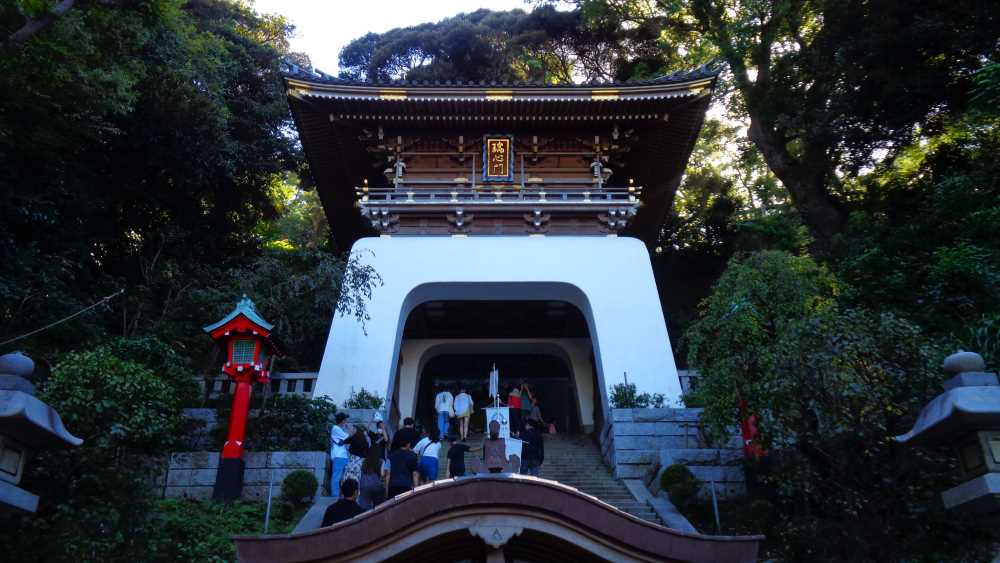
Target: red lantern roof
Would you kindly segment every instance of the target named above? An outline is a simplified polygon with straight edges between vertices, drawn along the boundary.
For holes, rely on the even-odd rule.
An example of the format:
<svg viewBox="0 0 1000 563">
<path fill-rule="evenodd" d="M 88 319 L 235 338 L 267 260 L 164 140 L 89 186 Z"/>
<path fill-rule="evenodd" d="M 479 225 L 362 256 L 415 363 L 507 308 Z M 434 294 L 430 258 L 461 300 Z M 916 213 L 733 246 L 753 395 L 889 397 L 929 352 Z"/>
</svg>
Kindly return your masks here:
<svg viewBox="0 0 1000 563">
<path fill-rule="evenodd" d="M 215 341 L 225 341 L 232 335 L 239 333 L 251 333 L 259 336 L 269 344 L 273 355 L 281 357 L 285 356 L 284 346 L 271 334 L 274 325 L 266 321 L 256 310 L 254 303 L 245 294 L 233 310 L 216 323 L 203 327 L 204 331 Z"/>
</svg>

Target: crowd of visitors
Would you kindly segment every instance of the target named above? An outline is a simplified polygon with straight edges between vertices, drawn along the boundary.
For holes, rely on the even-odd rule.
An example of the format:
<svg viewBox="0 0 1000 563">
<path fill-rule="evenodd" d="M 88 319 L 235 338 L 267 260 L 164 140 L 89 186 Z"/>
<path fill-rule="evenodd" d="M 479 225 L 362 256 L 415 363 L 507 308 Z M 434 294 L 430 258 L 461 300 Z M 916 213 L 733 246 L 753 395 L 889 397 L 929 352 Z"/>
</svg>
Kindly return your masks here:
<svg viewBox="0 0 1000 563">
<path fill-rule="evenodd" d="M 437 425 L 422 433 L 417 429 L 413 418 L 404 418 L 402 427 L 391 438 L 383 421 L 377 421 L 374 432 L 358 425 L 352 426 L 346 413 L 337 413 L 331 432 L 331 457 L 332 465 L 330 494 L 339 499 L 326 509 L 322 526 L 328 526 L 374 508 L 384 501 L 411 490 L 420 484 L 436 480 L 439 473 L 440 450 L 444 441 L 451 441 L 447 454 L 447 478 L 466 476 L 465 454 L 482 451 L 486 461 L 486 441 L 482 447 L 471 447 L 467 444 L 470 419 L 475 408 L 474 401 L 464 388 L 458 388 L 455 396 L 448 388 L 441 388 L 435 397 L 434 412 Z M 543 423 L 538 399 L 528 385 L 523 383 L 509 387 L 507 403 L 511 436 L 521 439 L 521 474 L 537 476 L 544 459 Z M 452 419 L 457 420 L 457 437 L 450 433 Z"/>
</svg>

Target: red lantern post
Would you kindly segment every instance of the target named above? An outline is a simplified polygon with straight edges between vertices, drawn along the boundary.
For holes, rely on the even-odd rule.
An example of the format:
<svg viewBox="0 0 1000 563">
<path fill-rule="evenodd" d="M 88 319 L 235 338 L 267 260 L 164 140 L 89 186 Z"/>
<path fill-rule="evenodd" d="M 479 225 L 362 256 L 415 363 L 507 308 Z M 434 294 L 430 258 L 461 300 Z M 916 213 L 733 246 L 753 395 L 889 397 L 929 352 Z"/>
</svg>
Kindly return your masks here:
<svg viewBox="0 0 1000 563">
<path fill-rule="evenodd" d="M 264 320 L 257 312 L 252 301 L 245 294 L 234 310 L 221 320 L 202 329 L 226 352 L 226 362 L 222 368 L 223 372 L 235 382 L 229 430 L 219 464 L 213 497 L 222 500 L 232 500 L 240 497 L 243 483 L 244 463 L 242 458 L 245 433 L 253 383 L 268 384 L 272 358 L 285 356 L 283 349 L 272 335 L 273 325 Z"/>
</svg>

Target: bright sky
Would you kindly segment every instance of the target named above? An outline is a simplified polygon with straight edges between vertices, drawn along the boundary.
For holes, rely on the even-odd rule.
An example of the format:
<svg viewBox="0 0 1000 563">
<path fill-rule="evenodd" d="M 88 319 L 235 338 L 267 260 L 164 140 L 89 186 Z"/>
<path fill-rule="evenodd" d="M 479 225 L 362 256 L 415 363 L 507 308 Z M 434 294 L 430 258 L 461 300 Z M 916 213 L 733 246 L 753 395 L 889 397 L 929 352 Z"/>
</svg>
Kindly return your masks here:
<svg viewBox="0 0 1000 563">
<path fill-rule="evenodd" d="M 471 12 L 481 8 L 487 8 L 499 11 L 520 8 L 530 12 L 532 5 L 523 0 L 283 0 L 255 0 L 254 5 L 259 13 L 279 13 L 289 18 L 296 27 L 296 33 L 291 42 L 291 50 L 308 54 L 314 66 L 326 73 L 336 75 L 339 51 L 350 41 L 369 32 L 381 33 L 396 28 L 437 21 L 464 12 Z"/>
</svg>

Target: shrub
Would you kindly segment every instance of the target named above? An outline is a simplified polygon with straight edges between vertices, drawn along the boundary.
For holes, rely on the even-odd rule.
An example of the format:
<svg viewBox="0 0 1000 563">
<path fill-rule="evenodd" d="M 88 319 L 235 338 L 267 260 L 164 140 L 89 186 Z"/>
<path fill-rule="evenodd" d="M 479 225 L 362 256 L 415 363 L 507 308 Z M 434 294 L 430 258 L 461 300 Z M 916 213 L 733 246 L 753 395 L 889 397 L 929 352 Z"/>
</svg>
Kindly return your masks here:
<svg viewBox="0 0 1000 563">
<path fill-rule="evenodd" d="M 304 470 L 295 470 L 288 474 L 282 482 L 281 488 L 282 496 L 292 502 L 297 504 L 301 503 L 303 499 L 312 497 L 315 495 L 318 485 L 318 481 L 312 472 Z"/>
<path fill-rule="evenodd" d="M 661 408 L 665 406 L 665 398 L 664 394 L 658 393 L 653 394 L 647 393 L 638 393 L 637 389 L 635 384 L 626 382 L 613 385 L 610 400 L 612 408 Z"/>
<path fill-rule="evenodd" d="M 183 419 L 180 414 L 181 399 L 176 388 L 159 374 L 139 364 L 121 359 L 105 347 L 87 352 L 66 354 L 40 389 L 39 396 L 59 413 L 67 429 L 85 441 L 79 448 L 39 452 L 26 479 L 25 487 L 43 495 L 36 517 L 0 518 L 0 539 L 12 553 L 23 553 L 26 560 L 60 561 L 65 560 L 91 561 L 137 559 L 148 533 L 148 512 L 153 503 L 148 480 L 154 467 L 148 459 L 168 453 L 176 442 Z"/>
<path fill-rule="evenodd" d="M 638 408 L 637 390 L 635 384 L 625 383 L 618 383 L 613 385 L 610 400 L 612 408 Z"/>
<path fill-rule="evenodd" d="M 673 464 L 665 469 L 660 477 L 660 484 L 662 489 L 667 492 L 672 503 L 680 509 L 688 507 L 696 500 L 702 484 L 684 464 Z"/>
<path fill-rule="evenodd" d="M 199 388 L 196 382 L 197 377 L 188 365 L 187 359 L 166 343 L 154 337 L 144 336 L 145 337 L 116 338 L 101 347 L 120 359 L 141 365 L 151 370 L 165 383 L 171 387 L 183 406 L 195 406 L 199 397 Z"/>
<path fill-rule="evenodd" d="M 261 503 L 246 501 L 236 501 L 228 503 L 182 499 L 164 499 L 156 502 L 152 510 L 148 530 L 148 546 L 142 560 L 156 562 L 200 561 L 219 562 L 236 560 L 235 548 L 231 535 L 263 533 L 266 506 Z M 273 534 L 290 532 L 301 514 L 301 510 L 283 514 L 273 509 L 268 533 Z"/>
<path fill-rule="evenodd" d="M 664 469 L 664 470 L 660 477 L 661 489 L 667 489 L 671 484 L 683 481 L 695 480 L 695 477 L 688 467 L 682 464 L 673 464 Z"/>
<path fill-rule="evenodd" d="M 350 409 L 373 409 L 377 410 L 382 408 L 384 401 L 382 397 L 376 392 L 371 392 L 362 387 L 361 389 L 356 392 L 352 389 L 348 398 L 345 403 L 344 407 Z"/>
<path fill-rule="evenodd" d="M 246 440 L 246 447 L 253 451 L 326 451 L 329 447 L 330 422 L 337 410 L 336 405 L 326 397 L 308 398 L 294 395 L 282 396 L 278 395 L 255 417 L 248 421 Z M 228 421 L 228 415 L 223 416 L 224 411 L 220 411 L 219 422 Z M 226 434 L 220 434 L 223 439 Z"/>
</svg>

